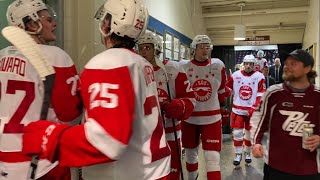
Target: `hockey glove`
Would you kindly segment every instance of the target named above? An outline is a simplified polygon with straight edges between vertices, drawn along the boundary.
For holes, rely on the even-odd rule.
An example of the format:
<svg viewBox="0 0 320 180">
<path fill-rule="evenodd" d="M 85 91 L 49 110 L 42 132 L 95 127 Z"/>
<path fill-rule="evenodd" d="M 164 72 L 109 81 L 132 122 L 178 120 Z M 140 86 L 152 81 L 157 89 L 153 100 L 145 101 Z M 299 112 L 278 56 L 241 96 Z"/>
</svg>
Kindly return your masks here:
<svg viewBox="0 0 320 180">
<path fill-rule="evenodd" d="M 56 151 L 57 153 L 60 138 L 62 133 L 71 126 L 64 124 L 59 124 L 51 122 L 44 120 L 38 120 L 40 121 L 33 122 L 24 127 L 23 141 L 23 145 L 22 152 L 25 154 L 32 156 L 36 155 L 40 155 L 40 158 L 48 159 L 49 161 L 53 162 L 57 160 Z"/>
<path fill-rule="evenodd" d="M 163 110 L 165 114 L 165 115 L 167 118 L 171 118 L 178 119 L 183 116 L 185 110 L 184 103 L 182 100 L 178 99 L 173 99 L 171 102 L 164 105 Z"/>
<path fill-rule="evenodd" d="M 166 104 L 165 104 L 163 109 L 167 118 L 172 118 L 180 120 L 184 120 L 188 118 L 191 114 L 193 110 L 194 107 L 191 101 L 187 99 L 173 99 L 170 103 Z"/>
</svg>

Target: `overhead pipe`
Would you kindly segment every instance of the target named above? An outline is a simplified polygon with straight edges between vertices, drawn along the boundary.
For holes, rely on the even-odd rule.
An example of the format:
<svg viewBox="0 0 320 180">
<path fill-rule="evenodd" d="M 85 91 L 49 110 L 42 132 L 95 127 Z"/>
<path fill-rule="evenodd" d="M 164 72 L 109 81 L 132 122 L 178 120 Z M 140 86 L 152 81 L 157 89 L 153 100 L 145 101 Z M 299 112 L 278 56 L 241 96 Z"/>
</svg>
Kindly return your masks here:
<svg viewBox="0 0 320 180">
<path fill-rule="evenodd" d="M 248 15 L 267 14 L 280 14 L 285 13 L 304 12 L 308 12 L 309 8 L 308 6 L 304 6 L 302 7 L 281 8 L 267 9 L 251 10 L 247 10 L 242 12 L 242 15 Z M 209 13 L 203 13 L 203 17 L 206 18 L 213 18 L 222 17 L 235 16 L 239 16 L 241 12 L 237 11 L 229 11 L 231 12 L 227 12 Z"/>
</svg>

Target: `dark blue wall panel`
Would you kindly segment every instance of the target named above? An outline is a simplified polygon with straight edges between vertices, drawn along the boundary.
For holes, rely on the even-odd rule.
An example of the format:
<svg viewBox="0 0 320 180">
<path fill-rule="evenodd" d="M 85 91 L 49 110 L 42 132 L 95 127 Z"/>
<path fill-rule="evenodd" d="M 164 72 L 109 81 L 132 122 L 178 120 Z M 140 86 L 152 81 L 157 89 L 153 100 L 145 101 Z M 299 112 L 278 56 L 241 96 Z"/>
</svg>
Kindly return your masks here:
<svg viewBox="0 0 320 180">
<path fill-rule="evenodd" d="M 167 31 L 171 33 L 179 38 L 181 43 L 187 45 L 189 47 L 192 41 L 193 40 L 170 27 L 158 20 L 151 16 L 149 16 L 149 20 L 148 27 L 149 28 L 156 31 L 157 32 L 163 35 L 164 35 L 164 32 Z"/>
</svg>

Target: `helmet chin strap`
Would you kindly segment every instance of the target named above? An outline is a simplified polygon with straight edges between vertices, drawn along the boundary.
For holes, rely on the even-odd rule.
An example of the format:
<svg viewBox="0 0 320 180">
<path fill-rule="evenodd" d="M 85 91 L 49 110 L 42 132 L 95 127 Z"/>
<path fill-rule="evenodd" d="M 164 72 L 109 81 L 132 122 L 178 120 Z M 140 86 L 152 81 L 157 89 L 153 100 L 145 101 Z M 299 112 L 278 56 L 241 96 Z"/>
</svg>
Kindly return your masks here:
<svg viewBox="0 0 320 180">
<path fill-rule="evenodd" d="M 41 30 L 42 32 L 43 27 L 40 21 L 41 20 L 37 20 L 37 22 L 36 22 L 39 26 L 38 30 L 34 32 L 30 31 L 28 31 L 26 30 L 27 33 L 33 35 L 40 35 Z"/>
<path fill-rule="evenodd" d="M 42 44 L 48 44 L 48 43 L 40 34 L 43 29 L 43 27 L 41 23 L 42 22 L 37 22 L 39 26 L 38 30 L 34 32 L 30 31 L 28 31 L 26 30 L 27 33 L 31 35 L 33 35 L 37 37 L 36 42 Z"/>
</svg>

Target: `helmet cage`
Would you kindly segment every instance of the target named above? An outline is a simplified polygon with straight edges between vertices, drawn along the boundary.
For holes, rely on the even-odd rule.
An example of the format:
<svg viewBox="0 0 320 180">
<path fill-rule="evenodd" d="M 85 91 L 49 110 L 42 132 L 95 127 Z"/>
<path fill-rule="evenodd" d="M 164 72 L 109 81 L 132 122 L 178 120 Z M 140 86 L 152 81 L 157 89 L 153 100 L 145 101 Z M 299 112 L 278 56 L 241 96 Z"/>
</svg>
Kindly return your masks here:
<svg viewBox="0 0 320 180">
<path fill-rule="evenodd" d="M 103 37 L 109 36 L 113 33 L 119 36 L 124 37 L 126 36 L 135 40 L 137 40 L 145 31 L 147 26 L 148 20 L 148 13 L 147 9 L 140 4 L 133 0 L 108 0 L 97 10 L 95 17 L 96 20 L 99 20 L 99 29 Z"/>
<path fill-rule="evenodd" d="M 149 32 L 147 32 L 139 38 L 137 42 L 138 45 L 145 44 L 153 44 L 155 51 L 155 55 L 159 55 L 161 53 L 162 47 L 162 43 L 160 38 L 156 34 Z"/>
<path fill-rule="evenodd" d="M 44 10 L 48 10 L 52 17 L 56 17 L 56 14 L 54 10 L 49 6 L 44 3 L 40 0 L 17 0 L 10 4 L 9 6 L 6 13 L 8 24 L 13 26 L 17 26 L 23 29 L 26 29 L 26 25 L 24 21 L 26 17 L 39 24 L 39 28 L 40 27 L 37 31 L 38 32 L 34 32 L 26 31 L 30 34 L 38 34 L 40 33 L 42 29 L 42 25 L 40 22 L 40 18 L 41 18 L 38 14 L 38 12 Z"/>
<path fill-rule="evenodd" d="M 191 44 L 191 48 L 195 50 L 198 44 L 209 44 L 210 48 L 212 48 L 211 39 L 206 35 L 197 35 L 193 40 Z"/>
</svg>

